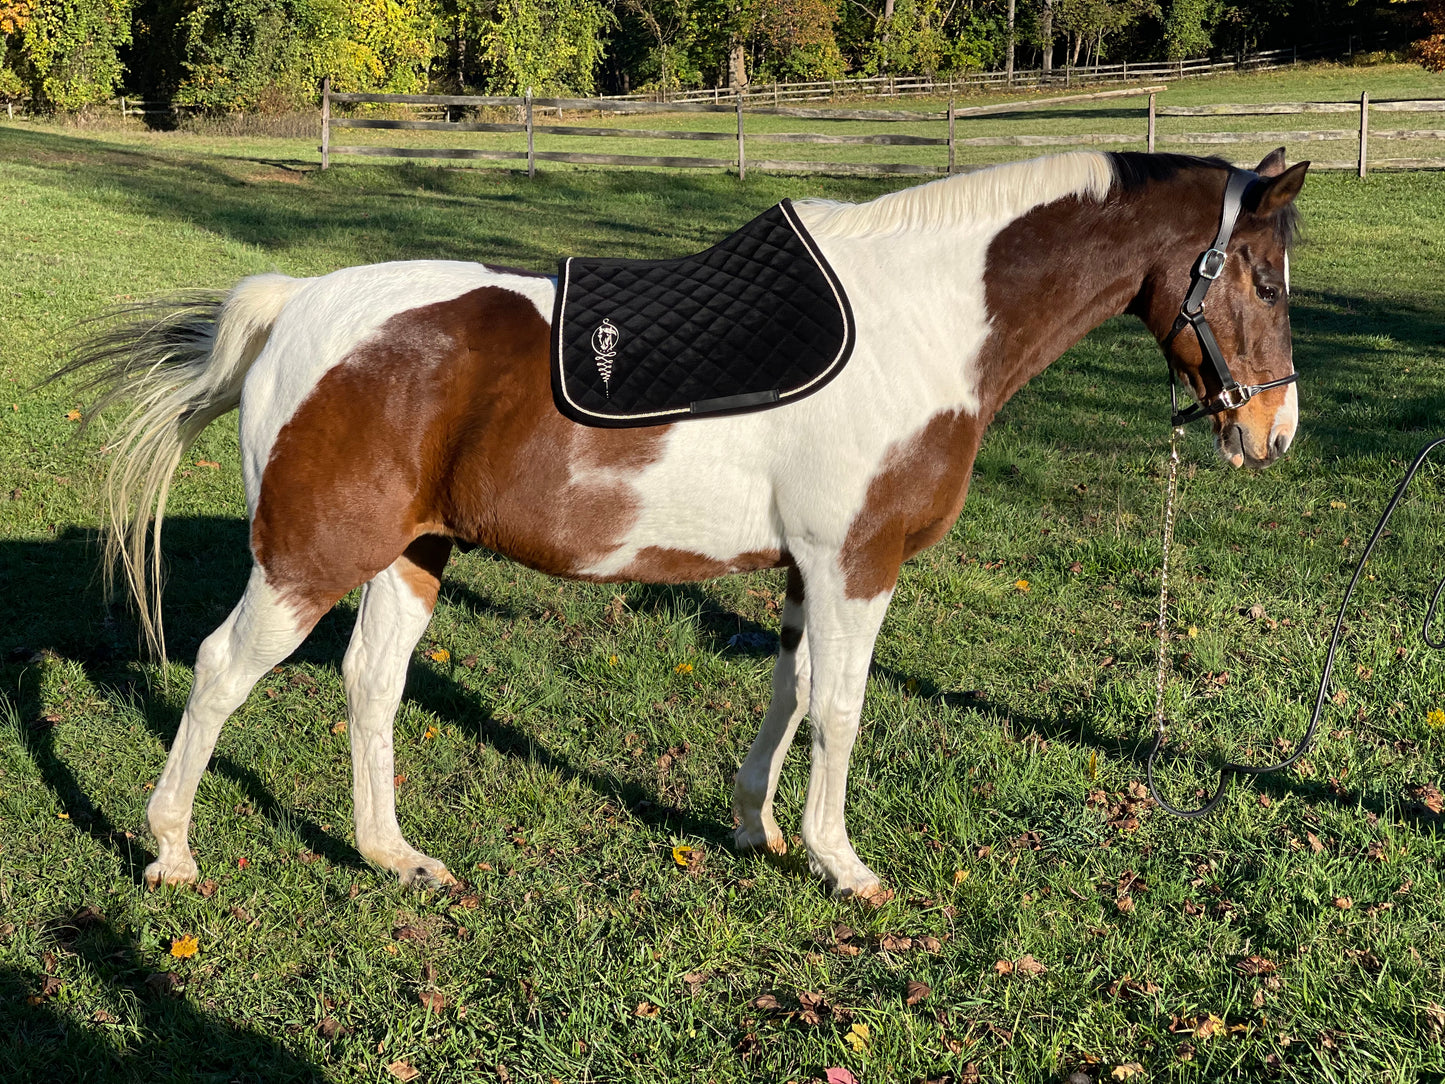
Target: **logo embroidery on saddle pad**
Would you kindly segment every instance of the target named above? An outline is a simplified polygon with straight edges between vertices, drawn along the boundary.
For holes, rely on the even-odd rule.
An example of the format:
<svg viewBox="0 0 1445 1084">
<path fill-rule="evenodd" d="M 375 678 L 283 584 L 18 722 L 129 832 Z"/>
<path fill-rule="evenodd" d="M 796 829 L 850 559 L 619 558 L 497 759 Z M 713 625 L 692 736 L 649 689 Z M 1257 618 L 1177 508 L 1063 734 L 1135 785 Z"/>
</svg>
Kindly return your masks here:
<svg viewBox="0 0 1445 1084">
<path fill-rule="evenodd" d="M 552 342 L 552 385 L 557 409 L 574 421 L 594 427 L 632 427 L 769 408 L 806 397 L 837 375 L 853 351 L 854 329 L 850 306 L 839 282 L 787 199 L 706 251 L 680 259 L 652 261 L 568 258 L 560 263 Z"/>
</svg>

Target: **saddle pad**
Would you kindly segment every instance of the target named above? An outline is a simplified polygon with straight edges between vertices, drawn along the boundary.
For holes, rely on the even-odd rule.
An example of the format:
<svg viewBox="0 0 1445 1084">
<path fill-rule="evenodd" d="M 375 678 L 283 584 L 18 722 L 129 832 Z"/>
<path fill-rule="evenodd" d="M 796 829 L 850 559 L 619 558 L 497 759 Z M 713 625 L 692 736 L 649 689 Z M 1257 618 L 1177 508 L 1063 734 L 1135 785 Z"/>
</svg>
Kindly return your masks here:
<svg viewBox="0 0 1445 1084">
<path fill-rule="evenodd" d="M 854 347 L 854 321 L 844 290 L 787 199 L 709 249 L 691 257 L 655 261 L 567 258 L 560 265 L 553 323 L 551 378 L 556 405 L 564 415 L 581 424 L 602 427 L 634 427 L 769 408 L 794 401 L 820 389 L 842 369 Z"/>
</svg>

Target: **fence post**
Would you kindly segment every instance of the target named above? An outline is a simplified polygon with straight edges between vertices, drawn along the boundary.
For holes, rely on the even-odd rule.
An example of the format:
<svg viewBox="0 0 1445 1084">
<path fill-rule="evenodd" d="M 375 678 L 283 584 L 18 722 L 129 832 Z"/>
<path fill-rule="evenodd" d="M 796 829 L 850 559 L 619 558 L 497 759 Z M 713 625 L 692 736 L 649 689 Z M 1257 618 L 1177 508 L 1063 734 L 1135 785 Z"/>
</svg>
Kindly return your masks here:
<svg viewBox="0 0 1445 1084">
<path fill-rule="evenodd" d="M 952 174 L 955 170 L 955 125 L 956 121 L 955 100 L 950 98 L 948 113 L 948 173 Z"/>
<path fill-rule="evenodd" d="M 534 178 L 535 174 L 534 130 L 533 121 L 533 88 L 529 86 L 526 91 L 525 102 L 525 121 L 527 140 L 527 170 L 529 179 Z"/>
<path fill-rule="evenodd" d="M 322 88 L 321 137 L 321 166 L 323 170 L 329 168 L 329 133 L 330 111 L 330 75 L 323 77 Z"/>
<path fill-rule="evenodd" d="M 1147 149 L 1148 153 L 1154 153 L 1156 144 L 1156 93 L 1150 93 L 1148 97 Z"/>
<path fill-rule="evenodd" d="M 736 100 L 737 133 L 738 167 L 739 181 L 745 180 L 746 170 L 744 132 L 743 92 L 740 86 Z"/>
<path fill-rule="evenodd" d="M 1358 170 L 1359 179 L 1365 179 L 1367 170 L 1368 114 L 1369 97 L 1368 91 L 1362 91 L 1360 102 Z"/>
</svg>

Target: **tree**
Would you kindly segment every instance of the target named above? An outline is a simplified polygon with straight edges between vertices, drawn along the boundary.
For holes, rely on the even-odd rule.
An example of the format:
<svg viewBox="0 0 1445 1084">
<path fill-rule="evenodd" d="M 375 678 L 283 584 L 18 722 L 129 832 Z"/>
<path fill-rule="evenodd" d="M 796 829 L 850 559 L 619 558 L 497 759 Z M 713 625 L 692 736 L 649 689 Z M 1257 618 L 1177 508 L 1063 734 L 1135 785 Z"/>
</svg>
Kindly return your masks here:
<svg viewBox="0 0 1445 1084">
<path fill-rule="evenodd" d="M 1220 17 L 1222 5 L 1220 0 L 1172 0 L 1164 19 L 1164 41 L 1166 55 L 1171 61 L 1206 55 L 1213 45 L 1213 29 Z"/>
<path fill-rule="evenodd" d="M 13 0 L 0 6 L 0 32 L 3 36 L 3 59 L 0 63 L 0 92 L 15 96 L 28 91 L 34 109 L 46 111 L 74 111 L 111 97 L 119 86 L 124 70 L 118 50 L 130 41 L 131 0 Z"/>
<path fill-rule="evenodd" d="M 535 91 L 556 90 L 587 94 L 594 89 L 596 68 L 603 56 L 604 32 L 616 19 L 601 0 L 500 0 L 480 32 L 481 62 L 486 72 L 488 90 L 501 94 L 520 94 L 531 86 Z"/>
</svg>

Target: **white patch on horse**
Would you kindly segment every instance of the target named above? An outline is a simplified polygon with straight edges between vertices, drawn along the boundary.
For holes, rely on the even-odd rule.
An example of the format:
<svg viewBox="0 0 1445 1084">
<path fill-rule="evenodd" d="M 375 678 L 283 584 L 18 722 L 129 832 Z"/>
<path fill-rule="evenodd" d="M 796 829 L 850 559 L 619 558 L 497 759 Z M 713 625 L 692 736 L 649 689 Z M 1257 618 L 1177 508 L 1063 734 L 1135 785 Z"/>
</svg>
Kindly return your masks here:
<svg viewBox="0 0 1445 1084">
<path fill-rule="evenodd" d="M 556 286 L 550 278 L 494 270 L 481 264 L 452 261 L 404 261 L 348 268 L 306 282 L 276 321 L 269 340 L 248 374 L 241 399 L 241 444 L 243 451 L 243 475 L 249 515 L 254 517 L 264 471 L 280 431 L 325 374 L 373 337 L 387 320 L 409 310 L 454 299 L 481 287 L 498 286 L 526 297 L 549 322 Z"/>
<path fill-rule="evenodd" d="M 725 561 L 742 553 L 793 547 L 796 531 L 840 549 L 872 481 L 890 450 L 940 411 L 980 412 L 976 358 L 990 332 L 984 278 L 989 243 L 1008 224 L 1038 205 L 1074 195 L 1102 199 L 1114 178 L 1106 155 L 1081 153 L 997 167 L 942 180 L 857 205 L 803 199 L 793 205 L 848 294 L 857 327 L 857 342 L 850 362 L 830 385 L 783 410 L 681 423 L 669 434 L 663 455 L 629 481 L 640 499 L 637 520 L 617 548 L 582 572 L 600 578 L 619 574 L 647 547 L 666 547 Z"/>
</svg>

